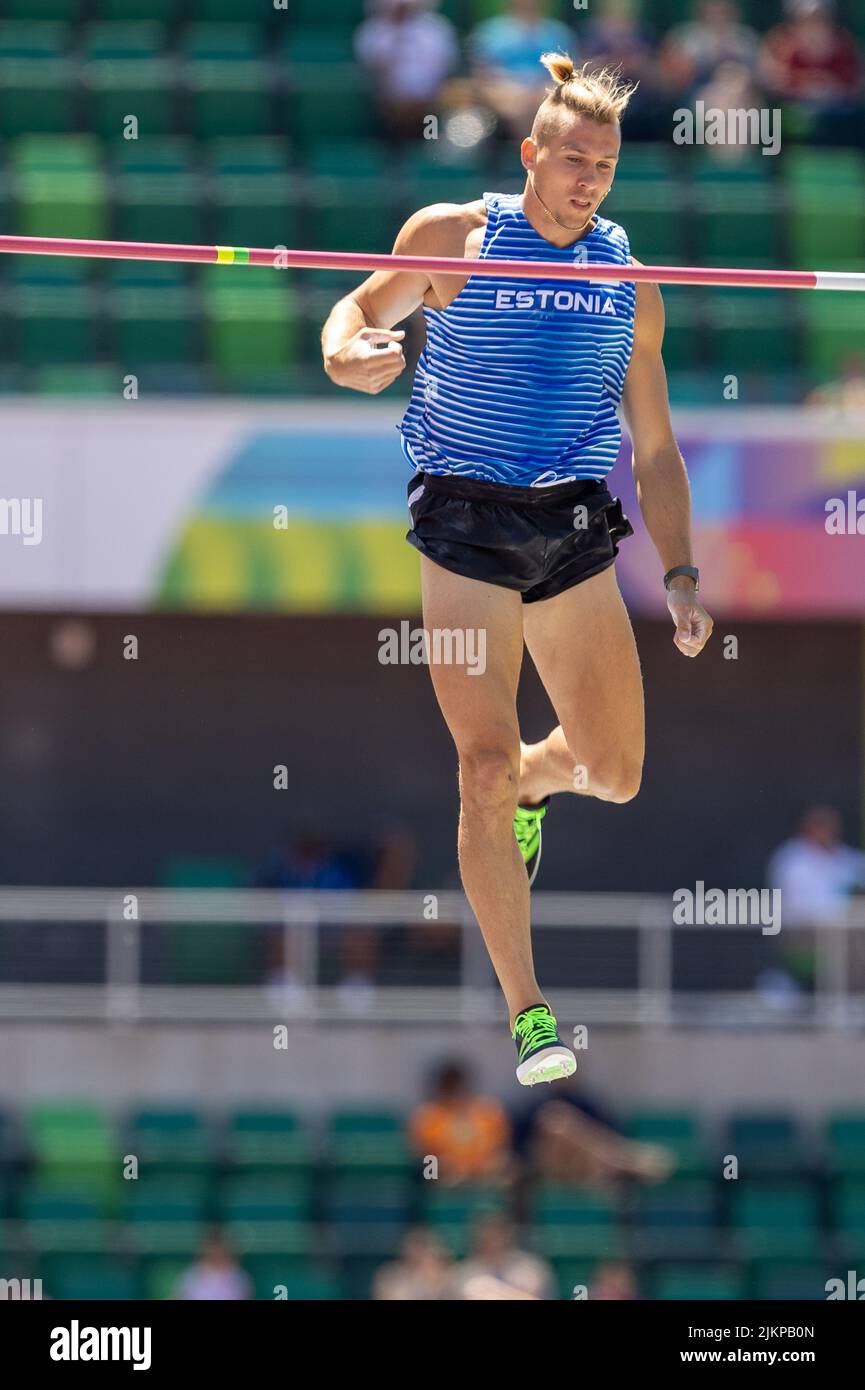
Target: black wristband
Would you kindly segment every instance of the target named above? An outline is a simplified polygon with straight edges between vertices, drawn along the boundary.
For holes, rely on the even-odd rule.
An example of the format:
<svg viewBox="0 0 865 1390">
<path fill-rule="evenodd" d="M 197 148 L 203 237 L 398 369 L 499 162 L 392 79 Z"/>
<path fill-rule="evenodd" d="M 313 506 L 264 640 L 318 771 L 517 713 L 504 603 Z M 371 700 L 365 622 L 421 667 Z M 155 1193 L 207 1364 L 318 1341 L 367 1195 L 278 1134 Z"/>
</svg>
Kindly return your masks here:
<svg viewBox="0 0 865 1390">
<path fill-rule="evenodd" d="M 669 581 L 673 578 L 679 575 L 684 575 L 693 578 L 695 582 L 695 592 L 699 590 L 699 571 L 696 567 L 687 565 L 682 565 L 671 568 L 664 576 L 664 583 L 665 589 L 669 589 Z"/>
</svg>

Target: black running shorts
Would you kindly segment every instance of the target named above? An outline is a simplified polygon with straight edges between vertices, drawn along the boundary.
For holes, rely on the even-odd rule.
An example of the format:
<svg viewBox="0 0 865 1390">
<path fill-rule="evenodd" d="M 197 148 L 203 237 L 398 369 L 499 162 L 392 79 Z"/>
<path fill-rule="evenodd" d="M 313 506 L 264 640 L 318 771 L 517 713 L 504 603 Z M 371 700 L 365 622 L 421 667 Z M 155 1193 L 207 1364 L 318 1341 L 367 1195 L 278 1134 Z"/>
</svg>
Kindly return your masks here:
<svg viewBox="0 0 865 1390">
<path fill-rule="evenodd" d="M 447 475 L 416 473 L 408 485 L 408 504 L 413 523 L 405 538 L 423 554 L 442 567 L 466 577 L 520 591 L 524 603 L 548 599 L 609 567 L 618 553 L 618 541 L 634 533 L 618 499 L 612 497 L 604 483 L 592 480 L 538 487 L 516 487 Z"/>
</svg>

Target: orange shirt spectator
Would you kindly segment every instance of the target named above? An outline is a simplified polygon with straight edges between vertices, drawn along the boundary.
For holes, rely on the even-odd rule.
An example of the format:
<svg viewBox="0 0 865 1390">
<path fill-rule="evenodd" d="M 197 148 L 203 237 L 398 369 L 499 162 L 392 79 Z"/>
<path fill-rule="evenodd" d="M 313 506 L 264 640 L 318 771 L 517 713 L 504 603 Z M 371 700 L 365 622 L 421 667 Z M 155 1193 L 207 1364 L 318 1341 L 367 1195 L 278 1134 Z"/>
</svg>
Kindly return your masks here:
<svg viewBox="0 0 865 1390">
<path fill-rule="evenodd" d="M 433 1097 L 416 1108 L 409 1120 L 409 1133 L 412 1144 L 419 1154 L 434 1156 L 438 1161 L 438 1176 L 449 1182 L 495 1178 L 502 1170 L 509 1150 L 510 1126 L 505 1110 L 495 1098 L 471 1094 L 467 1075 L 459 1063 L 448 1063 L 440 1069 L 435 1079 Z"/>
</svg>

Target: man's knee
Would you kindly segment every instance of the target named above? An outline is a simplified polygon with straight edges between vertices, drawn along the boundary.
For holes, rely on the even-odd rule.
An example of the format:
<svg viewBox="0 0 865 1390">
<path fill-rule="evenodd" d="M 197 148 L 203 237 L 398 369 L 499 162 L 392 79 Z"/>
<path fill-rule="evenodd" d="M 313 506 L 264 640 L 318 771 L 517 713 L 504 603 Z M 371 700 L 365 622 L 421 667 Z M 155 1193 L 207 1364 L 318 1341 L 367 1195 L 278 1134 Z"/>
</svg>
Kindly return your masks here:
<svg viewBox="0 0 865 1390">
<path fill-rule="evenodd" d="M 464 806 L 480 809 L 498 809 L 511 806 L 516 807 L 519 787 L 519 743 L 514 748 L 492 745 L 460 750 L 459 758 L 461 798 Z"/>
<path fill-rule="evenodd" d="M 627 802 L 635 798 L 640 789 L 642 774 L 642 761 L 626 755 L 621 755 L 591 762 L 586 770 L 584 790 L 602 800 L 619 804 Z"/>
</svg>

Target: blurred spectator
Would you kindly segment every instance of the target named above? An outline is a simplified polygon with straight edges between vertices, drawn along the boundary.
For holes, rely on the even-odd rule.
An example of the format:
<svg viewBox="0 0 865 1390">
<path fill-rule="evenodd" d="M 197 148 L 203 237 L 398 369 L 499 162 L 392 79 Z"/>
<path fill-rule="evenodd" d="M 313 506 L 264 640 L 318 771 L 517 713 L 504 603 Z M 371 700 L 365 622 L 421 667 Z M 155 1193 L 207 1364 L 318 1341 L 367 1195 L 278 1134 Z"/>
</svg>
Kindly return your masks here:
<svg viewBox="0 0 865 1390">
<path fill-rule="evenodd" d="M 740 6 L 732 0 L 696 0 L 693 20 L 676 26 L 667 33 L 661 46 L 659 58 L 665 80 L 672 92 L 691 97 L 698 86 L 709 81 L 720 63 L 734 61 L 751 70 L 755 69 L 759 58 L 759 37 L 752 28 L 742 24 Z"/>
<path fill-rule="evenodd" d="M 383 1266 L 377 1271 L 373 1283 L 373 1299 L 381 1301 L 437 1300 L 445 1297 L 452 1268 L 452 1258 L 432 1231 L 418 1228 L 408 1232 L 403 1240 L 399 1259 Z"/>
<path fill-rule="evenodd" d="M 621 1301 L 634 1300 L 639 1297 L 635 1275 L 631 1266 L 624 1261 L 612 1260 L 601 1263 L 597 1268 L 589 1285 L 588 1294 L 591 1301 Z"/>
<path fill-rule="evenodd" d="M 477 25 L 468 37 L 468 48 L 476 98 L 492 110 L 500 122 L 500 132 L 504 137 L 522 140 L 530 131 L 536 110 L 546 96 L 548 76 L 540 65 L 540 55 L 547 51 L 567 51 L 576 59 L 576 46 L 574 32 L 557 20 L 548 17 L 545 0 L 508 0 L 505 12 Z"/>
<path fill-rule="evenodd" d="M 839 378 L 814 389 L 808 396 L 805 403 L 810 407 L 831 408 L 840 414 L 853 413 L 865 411 L 865 353 L 850 353 L 842 360 Z"/>
<path fill-rule="evenodd" d="M 204 1301 L 238 1301 L 253 1298 L 253 1287 L 249 1276 L 237 1262 L 219 1234 L 214 1234 L 206 1242 L 198 1258 L 181 1276 L 177 1285 L 176 1297 L 181 1300 Z"/>
<path fill-rule="evenodd" d="M 641 26 L 638 19 L 640 11 L 637 0 L 602 0 L 593 8 L 592 17 L 580 31 L 583 57 L 598 68 L 606 67 L 618 70 L 624 80 L 638 84 L 625 113 L 622 124 L 624 136 L 627 140 L 652 140 L 668 138 L 669 122 L 660 88 L 655 46 L 648 31 Z"/>
<path fill-rule="evenodd" d="M 723 61 L 717 68 L 705 85 L 697 89 L 694 99 L 704 101 L 706 110 L 718 109 L 724 112 L 759 109 L 764 101 L 763 95 L 756 85 L 751 70 L 741 62 Z M 727 143 L 707 144 L 703 147 L 703 156 L 714 163 L 728 166 L 747 161 L 753 157 L 754 145 L 742 141 L 731 140 Z"/>
<path fill-rule="evenodd" d="M 357 29 L 354 43 L 356 58 L 371 78 L 378 117 L 385 137 L 399 140 L 422 139 L 424 118 L 435 112 L 445 80 L 460 62 L 460 49 L 456 30 L 447 18 L 433 11 L 438 0 L 368 0 L 369 17 Z"/>
<path fill-rule="evenodd" d="M 670 1151 L 660 1146 L 631 1141 L 617 1131 L 614 1121 L 586 1093 L 574 1076 L 555 1084 L 553 1091 L 533 1099 L 514 1122 L 514 1149 L 524 1168 L 530 1175 L 554 1182 L 607 1189 L 629 1179 L 653 1182 L 665 1180 L 675 1168 L 676 1160 Z"/>
<path fill-rule="evenodd" d="M 542 1300 L 555 1298 L 557 1294 L 549 1265 L 537 1256 L 520 1249 L 516 1243 L 513 1223 L 502 1213 L 488 1213 L 478 1218 L 473 1227 L 471 1255 L 458 1264 L 449 1285 L 448 1298 L 462 1300 Z"/>
<path fill-rule="evenodd" d="M 449 1061 L 440 1066 L 433 1077 L 431 1098 L 417 1107 L 409 1118 L 409 1135 L 411 1143 L 420 1156 L 431 1155 L 438 1159 L 438 1179 L 449 1185 L 468 1180 L 502 1181 L 508 1174 L 510 1127 L 505 1110 L 495 1098 L 473 1094 L 467 1069 L 458 1061 Z"/>
<path fill-rule="evenodd" d="M 767 868 L 768 887 L 780 889 L 782 932 L 778 938 L 784 970 L 770 971 L 764 982 L 778 993 L 796 983 L 808 987 L 814 984 L 816 970 L 815 928 L 828 925 L 843 915 L 852 893 L 865 889 L 865 853 L 842 843 L 842 821 L 837 809 L 826 806 L 816 806 L 807 811 L 800 821 L 797 834 L 774 851 Z M 853 945 L 860 944 L 860 951 L 851 951 L 851 979 L 861 975 L 861 945 L 854 933 Z"/>
<path fill-rule="evenodd" d="M 862 134 L 862 87 L 863 69 L 861 53 L 854 35 L 836 23 L 828 0 L 787 0 L 788 19 L 771 29 L 764 39 L 761 57 L 764 79 L 771 93 L 792 104 L 809 123 L 800 130 L 803 136 L 816 141 L 857 143 Z"/>
</svg>

